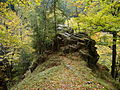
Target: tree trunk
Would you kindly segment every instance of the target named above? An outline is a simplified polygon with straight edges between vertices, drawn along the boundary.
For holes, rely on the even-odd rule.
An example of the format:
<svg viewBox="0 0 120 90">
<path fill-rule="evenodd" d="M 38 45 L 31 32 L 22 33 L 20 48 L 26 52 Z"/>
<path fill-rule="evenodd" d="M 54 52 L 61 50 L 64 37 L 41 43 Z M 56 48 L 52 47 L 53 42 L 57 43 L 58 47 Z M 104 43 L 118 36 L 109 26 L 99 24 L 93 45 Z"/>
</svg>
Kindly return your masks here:
<svg viewBox="0 0 120 90">
<path fill-rule="evenodd" d="M 55 29 L 55 36 L 57 33 L 57 26 L 56 13 L 56 0 L 54 0 L 54 23 L 55 27 L 54 25 Z"/>
<path fill-rule="evenodd" d="M 112 60 L 111 73 L 112 77 L 115 78 L 115 74 L 116 62 L 116 46 L 117 36 L 117 32 L 113 32 L 113 40 L 112 53 Z"/>
<path fill-rule="evenodd" d="M 55 33 L 55 37 L 57 34 L 57 19 L 56 10 L 56 6 L 57 0 L 54 0 L 54 25 Z M 56 43 L 54 49 L 56 51 L 60 50 L 59 49 L 58 37 L 57 39 L 56 37 Z"/>
<path fill-rule="evenodd" d="M 78 8 L 76 6 L 76 16 L 78 17 L 79 16 L 78 13 Z M 78 28 L 78 30 L 80 30 L 80 26 L 79 22 L 77 22 Z"/>
</svg>

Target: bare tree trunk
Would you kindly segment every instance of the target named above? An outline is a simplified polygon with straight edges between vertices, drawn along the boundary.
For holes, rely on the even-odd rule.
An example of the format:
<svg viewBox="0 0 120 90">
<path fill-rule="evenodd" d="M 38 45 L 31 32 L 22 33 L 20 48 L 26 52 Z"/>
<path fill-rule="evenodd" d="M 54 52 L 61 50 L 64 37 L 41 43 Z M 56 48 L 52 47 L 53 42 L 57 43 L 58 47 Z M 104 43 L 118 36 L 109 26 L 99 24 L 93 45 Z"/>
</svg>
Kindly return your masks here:
<svg viewBox="0 0 120 90">
<path fill-rule="evenodd" d="M 117 32 L 113 32 L 113 40 L 112 53 L 112 60 L 111 73 L 112 77 L 115 78 L 115 74 L 116 62 L 116 52 L 117 54 L 116 50 L 116 46 L 117 36 Z"/>
<path fill-rule="evenodd" d="M 54 25 L 55 33 L 55 37 L 57 34 L 57 21 L 56 8 L 56 4 L 57 0 L 54 0 Z M 54 46 L 56 46 L 52 48 L 54 48 L 54 51 L 58 51 L 59 49 L 59 47 L 58 38 L 55 38 Z"/>
</svg>

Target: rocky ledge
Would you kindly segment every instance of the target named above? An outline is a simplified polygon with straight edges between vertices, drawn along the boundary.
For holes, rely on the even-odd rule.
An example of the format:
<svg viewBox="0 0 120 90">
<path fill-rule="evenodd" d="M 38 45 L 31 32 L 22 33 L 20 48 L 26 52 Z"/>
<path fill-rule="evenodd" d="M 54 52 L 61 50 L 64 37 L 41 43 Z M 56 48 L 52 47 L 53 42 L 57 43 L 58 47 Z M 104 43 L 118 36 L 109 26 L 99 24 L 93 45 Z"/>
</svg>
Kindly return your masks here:
<svg viewBox="0 0 120 90">
<path fill-rule="evenodd" d="M 93 67 L 97 65 L 96 64 L 99 58 L 99 56 L 96 50 L 97 48 L 95 46 L 96 43 L 95 40 L 91 39 L 86 33 L 80 32 L 76 34 L 71 34 L 67 32 L 63 33 L 60 33 L 56 35 L 53 41 L 54 41 L 53 44 L 53 50 L 55 51 L 57 50 L 58 52 L 58 50 L 63 52 L 65 54 L 77 52 L 79 52 L 79 55 L 84 58 L 84 60 L 88 63 L 89 67 Z"/>
</svg>

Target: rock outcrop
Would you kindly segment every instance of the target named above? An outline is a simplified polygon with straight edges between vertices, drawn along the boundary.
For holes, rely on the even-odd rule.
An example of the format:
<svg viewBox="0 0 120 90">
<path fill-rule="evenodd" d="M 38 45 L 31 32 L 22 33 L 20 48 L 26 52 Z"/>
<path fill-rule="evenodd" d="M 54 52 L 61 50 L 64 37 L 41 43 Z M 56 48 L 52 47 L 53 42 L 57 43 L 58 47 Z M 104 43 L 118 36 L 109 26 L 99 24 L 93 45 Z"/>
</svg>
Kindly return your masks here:
<svg viewBox="0 0 120 90">
<path fill-rule="evenodd" d="M 64 52 L 64 54 L 72 53 L 76 52 L 80 52 L 78 53 L 82 56 L 80 57 L 83 57 L 86 62 L 87 60 L 88 65 L 91 67 L 97 66 L 96 65 L 96 64 L 99 58 L 99 56 L 96 50 L 97 48 L 95 46 L 96 42 L 90 38 L 87 34 L 80 32 L 76 34 L 71 34 L 67 32 L 63 33 L 60 33 L 55 36 L 53 47 L 54 50 L 60 50 Z"/>
<path fill-rule="evenodd" d="M 45 54 L 39 57 L 34 61 L 30 68 L 30 71 L 33 72 L 37 66 L 41 64 L 47 60 L 47 57 L 50 53 L 51 51 L 53 54 L 53 51 L 57 51 L 57 52 L 61 51 L 65 54 L 77 52 L 79 52 L 79 54 L 83 59 L 84 60 L 88 63 L 89 67 L 93 67 L 97 66 L 96 64 L 99 58 L 99 54 L 98 56 L 96 49 L 97 49 L 95 46 L 96 42 L 90 38 L 87 34 L 80 32 L 76 34 L 65 32 L 61 33 L 60 33 L 55 36 L 53 40 L 52 50 L 51 48 L 51 50 L 47 50 L 44 52 Z"/>
</svg>

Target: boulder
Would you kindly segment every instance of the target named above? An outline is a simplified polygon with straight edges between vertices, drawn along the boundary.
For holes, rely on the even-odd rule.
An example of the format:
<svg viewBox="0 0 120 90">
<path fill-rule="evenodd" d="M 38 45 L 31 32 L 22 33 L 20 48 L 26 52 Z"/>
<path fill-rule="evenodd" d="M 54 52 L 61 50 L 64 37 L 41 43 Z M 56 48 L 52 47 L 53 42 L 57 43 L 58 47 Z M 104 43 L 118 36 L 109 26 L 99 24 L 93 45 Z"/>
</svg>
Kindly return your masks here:
<svg viewBox="0 0 120 90">
<path fill-rule="evenodd" d="M 90 67 L 96 66 L 96 64 L 99 58 L 99 56 L 96 50 L 97 48 L 95 46 L 96 43 L 95 40 L 91 39 L 86 33 L 80 32 L 76 34 L 73 34 L 66 32 L 62 33 L 60 33 L 56 35 L 53 41 L 54 41 L 53 44 L 53 49 L 54 51 L 58 50 L 63 51 L 64 54 L 70 53 L 79 52 L 80 56 L 84 58 L 85 62 L 86 60 L 88 64 Z"/>
</svg>

